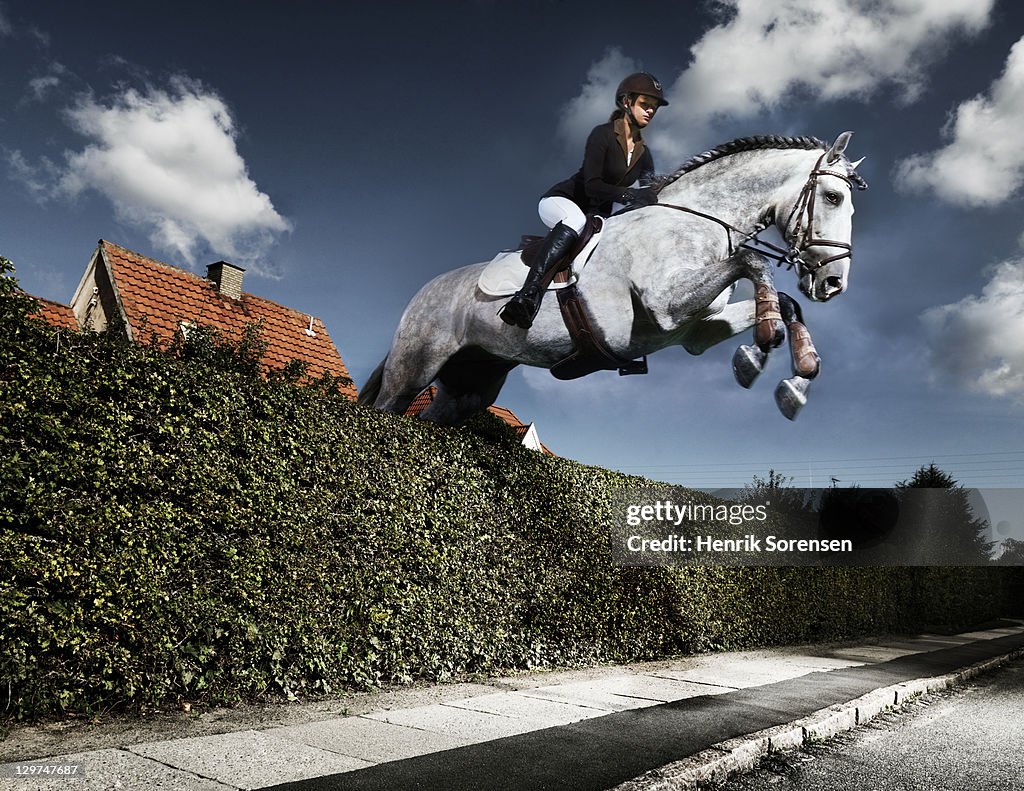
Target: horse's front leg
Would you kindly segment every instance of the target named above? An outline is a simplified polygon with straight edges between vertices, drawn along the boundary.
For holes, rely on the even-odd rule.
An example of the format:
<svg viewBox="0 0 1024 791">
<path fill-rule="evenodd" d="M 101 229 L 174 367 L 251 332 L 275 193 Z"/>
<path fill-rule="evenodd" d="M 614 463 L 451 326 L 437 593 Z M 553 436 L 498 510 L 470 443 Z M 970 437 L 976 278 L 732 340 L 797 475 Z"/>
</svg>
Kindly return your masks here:
<svg viewBox="0 0 1024 791">
<path fill-rule="evenodd" d="M 779 292 L 780 310 L 789 333 L 790 347 L 794 375 L 798 375 L 808 379 L 814 379 L 820 371 L 820 360 L 809 331 L 803 322 L 802 310 L 797 302 L 785 292 Z"/>
<path fill-rule="evenodd" d="M 784 317 L 781 310 L 779 293 L 775 289 L 773 272 L 766 258 L 759 256 L 747 258 L 749 262 L 749 277 L 754 284 L 755 298 L 754 345 L 741 345 L 733 356 L 733 369 L 735 377 L 741 386 L 749 389 L 762 371 L 770 350 L 779 346 L 785 338 Z"/>
<path fill-rule="evenodd" d="M 754 341 L 759 350 L 765 354 L 781 345 L 785 338 L 785 330 L 779 297 L 773 283 L 769 281 L 755 282 L 755 314 Z"/>
<path fill-rule="evenodd" d="M 803 321 L 802 312 L 799 304 L 785 293 L 780 292 L 780 309 L 789 334 L 793 373 L 793 377 L 781 381 L 775 391 L 776 404 L 787 419 L 794 420 L 807 401 L 807 394 L 811 380 L 815 378 L 820 371 L 820 361 L 809 332 Z"/>
</svg>

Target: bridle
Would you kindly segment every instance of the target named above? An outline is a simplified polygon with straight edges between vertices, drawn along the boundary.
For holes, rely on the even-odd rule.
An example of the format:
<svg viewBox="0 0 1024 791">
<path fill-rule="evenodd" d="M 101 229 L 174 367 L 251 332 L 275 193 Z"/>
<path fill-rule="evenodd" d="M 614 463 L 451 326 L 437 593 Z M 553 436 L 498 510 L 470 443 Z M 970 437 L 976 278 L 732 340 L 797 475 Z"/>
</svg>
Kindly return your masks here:
<svg viewBox="0 0 1024 791">
<path fill-rule="evenodd" d="M 852 243 L 812 237 L 817 181 L 820 176 L 835 176 L 845 181 L 850 188 L 866 189 L 867 185 L 858 176 L 856 180 L 850 175 L 821 167 L 827 152 L 823 152 L 817 160 L 788 216 L 784 226 L 778 228 L 788 246 L 783 248 L 760 238 L 760 234 L 776 222 L 771 213 L 763 217 L 752 232 L 745 232 L 717 217 L 687 207 L 661 202 L 651 204 L 689 213 L 717 223 L 726 230 L 729 252 L 731 256 L 737 247 L 754 251 L 776 261 L 777 265 L 785 264 L 789 268 L 797 267 L 799 276 L 814 275 L 819 269 L 832 262 L 852 257 Z M 808 263 L 800 256 L 813 247 L 833 247 L 843 251 L 814 263 Z M 733 232 L 743 237 L 737 246 L 733 244 Z M 790 230 L 795 221 L 796 225 L 791 234 Z"/>
<path fill-rule="evenodd" d="M 818 178 L 822 176 L 834 176 L 846 182 L 852 192 L 854 188 L 854 181 L 846 174 L 820 167 L 827 151 L 819 157 L 787 219 L 782 231 L 784 238 L 788 238 L 789 229 L 795 218 L 796 224 L 790 249 L 797 251 L 797 256 L 813 247 L 827 247 L 838 248 L 845 251 L 823 259 L 814 264 L 809 264 L 802 259 L 798 259 L 801 275 L 814 274 L 817 270 L 834 261 L 852 257 L 852 244 L 835 240 L 812 237 Z"/>
</svg>

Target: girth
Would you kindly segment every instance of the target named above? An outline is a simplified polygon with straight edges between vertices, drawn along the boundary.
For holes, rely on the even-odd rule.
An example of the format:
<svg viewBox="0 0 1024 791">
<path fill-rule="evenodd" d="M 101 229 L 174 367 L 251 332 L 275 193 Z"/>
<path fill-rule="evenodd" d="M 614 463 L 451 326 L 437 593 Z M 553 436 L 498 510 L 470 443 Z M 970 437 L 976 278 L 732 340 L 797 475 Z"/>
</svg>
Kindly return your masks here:
<svg viewBox="0 0 1024 791">
<path fill-rule="evenodd" d="M 551 367 L 551 374 L 561 380 L 575 379 L 599 370 L 618 370 L 620 375 L 648 374 L 647 355 L 638 360 L 628 360 L 615 355 L 609 348 L 592 322 L 583 297 L 576 286 L 572 284 L 558 290 L 557 296 L 562 317 L 575 347 L 571 354 Z M 568 270 L 563 270 L 556 276 L 556 280 L 568 281 Z"/>
<path fill-rule="evenodd" d="M 620 375 L 647 374 L 648 370 L 646 354 L 640 360 L 629 360 L 618 357 L 609 349 L 591 323 L 585 303 L 575 284 L 557 291 L 557 296 L 564 321 L 576 348 L 574 352 L 551 367 L 551 374 L 561 380 L 575 379 L 599 370 L 618 370 Z"/>
</svg>

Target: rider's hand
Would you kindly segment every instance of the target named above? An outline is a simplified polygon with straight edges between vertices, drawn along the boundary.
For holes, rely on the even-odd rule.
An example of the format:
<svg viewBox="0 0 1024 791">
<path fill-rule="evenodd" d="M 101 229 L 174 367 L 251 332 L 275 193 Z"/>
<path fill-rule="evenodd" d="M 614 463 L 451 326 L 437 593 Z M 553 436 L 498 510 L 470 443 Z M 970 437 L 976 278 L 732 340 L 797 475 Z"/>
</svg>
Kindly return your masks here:
<svg viewBox="0 0 1024 791">
<path fill-rule="evenodd" d="M 622 204 L 627 208 L 639 208 L 652 205 L 658 202 L 657 191 L 651 187 L 646 187 L 642 188 L 630 188 L 625 190 L 616 201 Z"/>
</svg>

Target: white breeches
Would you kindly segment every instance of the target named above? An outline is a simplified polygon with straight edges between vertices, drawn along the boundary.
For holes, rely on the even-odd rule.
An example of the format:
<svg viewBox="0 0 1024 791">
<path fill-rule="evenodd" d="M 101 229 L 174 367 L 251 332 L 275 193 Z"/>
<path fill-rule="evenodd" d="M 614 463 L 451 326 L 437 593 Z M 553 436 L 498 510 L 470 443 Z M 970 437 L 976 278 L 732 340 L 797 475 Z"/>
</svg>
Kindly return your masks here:
<svg viewBox="0 0 1024 791">
<path fill-rule="evenodd" d="M 547 227 L 552 228 L 560 222 L 571 228 L 578 233 L 582 232 L 586 223 L 585 213 L 570 199 L 558 196 L 543 197 L 538 204 L 538 214 Z"/>
</svg>

